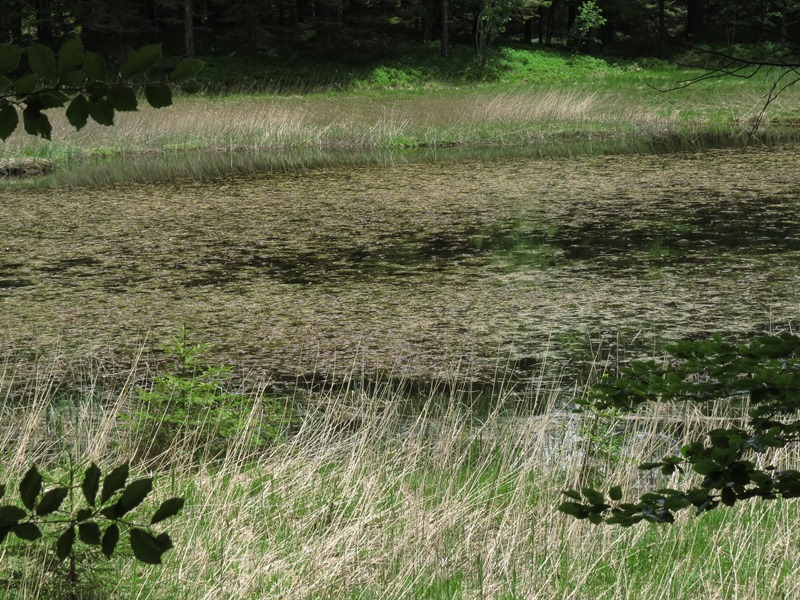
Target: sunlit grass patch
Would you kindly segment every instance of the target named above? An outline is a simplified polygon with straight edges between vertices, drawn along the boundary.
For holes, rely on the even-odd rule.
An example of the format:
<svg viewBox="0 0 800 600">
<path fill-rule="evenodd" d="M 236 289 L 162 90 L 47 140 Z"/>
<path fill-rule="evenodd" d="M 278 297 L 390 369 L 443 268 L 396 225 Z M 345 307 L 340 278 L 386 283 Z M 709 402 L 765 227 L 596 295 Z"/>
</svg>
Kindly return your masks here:
<svg viewBox="0 0 800 600">
<path fill-rule="evenodd" d="M 301 150 L 378 152 L 394 149 L 512 146 L 537 146 L 546 157 L 560 154 L 559 144 L 572 143 L 572 153 L 625 152 L 651 152 L 667 145 L 676 149 L 699 147 L 742 145 L 752 142 L 750 134 L 764 104 L 764 94 L 777 75 L 771 74 L 746 80 L 716 79 L 665 93 L 700 72 L 659 67 L 644 69 L 613 67 L 590 57 L 573 58 L 507 48 L 510 62 L 500 69 L 504 75 L 494 83 L 426 87 L 418 83 L 396 89 L 389 85 L 323 93 L 283 94 L 266 92 L 178 98 L 176 105 L 165 111 L 146 108 L 137 113 L 119 113 L 114 129 L 92 124 L 75 133 L 63 116 L 53 115 L 53 143 L 18 133 L 3 145 L 0 164 L 25 157 L 50 159 L 60 170 L 77 162 L 84 166 L 103 157 L 119 157 L 120 174 L 129 158 L 144 155 L 170 156 L 191 153 L 283 153 Z M 762 124 L 758 140 L 791 140 L 799 134 L 790 124 L 798 92 L 790 87 L 771 107 Z M 203 175 L 190 169 L 186 176 Z"/>
<path fill-rule="evenodd" d="M 500 403 L 489 413 L 475 414 L 457 391 L 444 395 L 432 393 L 414 414 L 398 410 L 398 398 L 385 388 L 367 395 L 330 391 L 312 399 L 302 425 L 292 436 L 254 455 L 245 434 L 232 440 L 225 457 L 200 463 L 189 439 L 171 449 L 166 462 L 136 464 L 135 470 L 155 475 L 158 494 L 186 496 L 187 508 L 171 526 L 175 548 L 166 554 L 164 567 L 139 567 L 124 553 L 87 580 L 95 589 L 83 588 L 83 597 L 196 598 L 510 598 L 694 598 L 704 596 L 773 598 L 800 585 L 794 528 L 798 513 L 796 502 L 748 503 L 696 517 L 683 516 L 671 527 L 642 525 L 626 530 L 593 527 L 557 513 L 561 490 L 581 481 L 588 461 L 602 480 L 632 489 L 664 482 L 643 480 L 635 466 L 699 431 L 741 419 L 743 408 L 721 405 L 700 411 L 660 407 L 633 418 L 611 417 L 604 435 L 618 440 L 619 460 L 609 462 L 598 437 L 586 438 L 586 417 L 567 413 L 551 403 L 544 415 L 511 412 Z M 4 481 L 20 476 L 30 459 L 48 461 L 54 469 L 66 454 L 112 462 L 148 440 L 131 438 L 117 418 L 136 400 L 124 390 L 104 401 L 95 400 L 89 413 L 79 407 L 90 403 L 90 395 L 55 407 L 48 383 L 57 373 L 42 364 L 41 377 L 29 386 L 27 402 L 4 402 L 4 423 L 22 423 L 22 428 L 2 427 Z M 57 597 L 57 573 L 44 575 L 35 558 L 4 544 L 0 560 L 17 565 L 1 586 L 5 598 Z M 52 411 L 59 411 L 60 433 L 51 435 Z M 778 458 L 780 464 L 793 464 L 798 458 L 795 451 Z M 4 386 L 13 379 L 13 371 L 4 371 Z"/>
</svg>

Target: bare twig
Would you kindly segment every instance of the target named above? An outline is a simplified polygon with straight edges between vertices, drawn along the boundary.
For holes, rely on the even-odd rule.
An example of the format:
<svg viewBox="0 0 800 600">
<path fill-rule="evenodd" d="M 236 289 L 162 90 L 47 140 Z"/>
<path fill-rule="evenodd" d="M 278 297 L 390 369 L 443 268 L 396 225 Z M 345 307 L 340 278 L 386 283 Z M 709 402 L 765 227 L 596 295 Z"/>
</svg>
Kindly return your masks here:
<svg viewBox="0 0 800 600">
<path fill-rule="evenodd" d="M 764 96 L 765 100 L 757 116 L 751 120 L 752 126 L 748 132 L 748 146 L 762 123 L 767 110 L 772 103 L 787 89 L 800 81 L 800 62 L 787 60 L 782 60 L 780 56 L 770 60 L 758 60 L 750 59 L 723 52 L 693 47 L 686 47 L 690 51 L 698 54 L 719 58 L 721 63 L 719 66 L 705 68 L 705 72 L 697 76 L 679 81 L 672 87 L 662 88 L 648 83 L 649 87 L 660 92 L 668 92 L 680 90 L 707 80 L 731 77 L 742 79 L 749 79 L 762 72 L 766 75 L 778 70 L 782 71 L 777 77 Z"/>
</svg>

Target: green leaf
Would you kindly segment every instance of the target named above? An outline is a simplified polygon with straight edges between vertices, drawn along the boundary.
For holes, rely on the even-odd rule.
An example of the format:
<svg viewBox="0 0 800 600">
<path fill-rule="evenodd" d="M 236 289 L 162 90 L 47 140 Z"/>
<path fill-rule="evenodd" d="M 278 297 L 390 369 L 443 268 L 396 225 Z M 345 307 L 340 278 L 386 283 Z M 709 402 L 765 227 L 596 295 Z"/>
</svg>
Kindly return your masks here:
<svg viewBox="0 0 800 600">
<path fill-rule="evenodd" d="M 623 495 L 621 486 L 615 486 L 610 489 L 609 494 L 610 500 L 617 501 L 621 500 Z"/>
<path fill-rule="evenodd" d="M 580 519 L 585 518 L 589 515 L 587 508 L 582 504 L 574 502 L 564 502 L 558 506 L 558 510 L 564 513 L 575 517 Z"/>
<path fill-rule="evenodd" d="M 84 473 L 84 479 L 81 485 L 82 492 L 87 502 L 91 507 L 95 506 L 96 497 L 99 489 L 99 484 L 101 472 L 98 466 L 93 461 Z M 67 115 L 72 125 L 79 129 L 86 123 L 86 117 L 88 114 L 88 104 L 83 96 L 77 96 L 71 103 L 68 109 Z M 83 118 L 83 124 L 79 126 L 70 118 L 69 111 L 73 106 L 78 98 L 82 98 L 85 105 L 85 112 L 82 114 Z M 77 110 L 83 110 L 79 108 Z"/>
<path fill-rule="evenodd" d="M 677 498 L 672 498 L 665 501 L 664 506 L 666 509 L 673 510 L 679 510 L 690 507 L 692 504 L 687 498 Z"/>
<path fill-rule="evenodd" d="M 61 83 L 66 88 L 82 88 L 86 80 L 86 74 L 82 71 L 77 70 L 75 71 L 71 71 L 61 76 Z"/>
<path fill-rule="evenodd" d="M 16 69 L 20 60 L 22 52 L 22 48 L 12 45 L 4 44 L 0 44 L 0 74 L 6 74 Z"/>
<path fill-rule="evenodd" d="M 37 499 L 42 489 L 42 478 L 36 466 L 32 465 L 28 470 L 20 483 L 19 488 L 20 497 L 23 504 L 29 510 L 33 510 Z"/>
<path fill-rule="evenodd" d="M 163 551 L 158 541 L 150 533 L 138 528 L 132 528 L 130 532 L 130 544 L 135 557 L 142 562 L 149 564 L 161 564 L 161 557 Z"/>
<path fill-rule="evenodd" d="M 106 77 L 106 70 L 104 61 L 100 55 L 94 52 L 86 52 L 84 56 L 84 68 L 87 74 L 92 78 L 98 81 L 105 81 Z"/>
<path fill-rule="evenodd" d="M 56 80 L 58 76 L 58 72 L 56 64 L 56 58 L 53 52 L 48 48 L 40 44 L 34 43 L 27 47 L 28 60 L 31 71 L 39 75 L 46 80 Z"/>
<path fill-rule="evenodd" d="M 0 484 L 0 500 L 5 495 L 5 491 L 6 487 L 4 484 Z"/>
<path fill-rule="evenodd" d="M 132 482 L 126 487 L 118 503 L 124 508 L 126 512 L 136 508 L 152 490 L 152 478 L 144 478 Z"/>
<path fill-rule="evenodd" d="M 24 97 L 23 102 L 25 110 L 34 111 L 41 111 L 43 107 L 43 103 L 41 98 L 41 94 L 35 93 L 36 94 L 31 94 Z"/>
<path fill-rule="evenodd" d="M 179 63 L 169 76 L 170 81 L 175 82 L 181 82 L 192 78 L 198 74 L 203 69 L 205 65 L 203 61 L 195 59 L 185 59 Z"/>
<path fill-rule="evenodd" d="M 121 78 L 125 80 L 135 75 L 141 74 L 154 65 L 162 56 L 162 44 L 151 44 L 143 47 L 133 52 L 127 59 L 121 70 Z"/>
<path fill-rule="evenodd" d="M 65 94 L 57 90 L 53 90 L 37 94 L 40 110 L 44 110 L 52 108 L 60 108 L 64 106 L 69 99 Z"/>
<path fill-rule="evenodd" d="M 15 131 L 19 123 L 19 117 L 14 106 L 10 104 L 6 104 L 5 106 L 0 106 L 0 137 L 4 142 Z"/>
<path fill-rule="evenodd" d="M 71 553 L 75 538 L 75 526 L 71 526 L 57 539 L 56 550 L 56 555 L 60 560 L 64 560 Z"/>
<path fill-rule="evenodd" d="M 603 494 L 591 488 L 585 487 L 581 489 L 583 495 L 590 504 L 595 505 L 603 504 L 605 500 Z"/>
<path fill-rule="evenodd" d="M 180 83 L 180 89 L 184 92 L 188 94 L 195 94 L 199 92 L 203 87 L 195 80 L 191 80 Z"/>
<path fill-rule="evenodd" d="M 40 111 L 38 107 L 29 106 L 23 110 L 23 123 L 25 130 L 28 134 L 36 136 L 39 135 L 46 139 L 50 139 L 52 127 L 47 116 Z"/>
<path fill-rule="evenodd" d="M 108 519 L 115 520 L 119 518 L 124 515 L 126 511 L 124 507 L 118 502 L 113 504 L 102 509 L 100 513 Z"/>
<path fill-rule="evenodd" d="M 21 96 L 32 93 L 35 91 L 40 81 L 39 75 L 35 73 L 30 73 L 16 80 L 15 89 L 17 96 Z"/>
<path fill-rule="evenodd" d="M 10 505 L 0 506 L 0 528 L 4 529 L 18 524 L 19 521 L 27 517 L 27 513 L 22 509 L 16 506 Z"/>
<path fill-rule="evenodd" d="M 162 551 L 162 553 L 167 551 L 173 548 L 172 540 L 168 534 L 169 533 L 163 532 L 156 537 L 155 540 L 157 544 Z"/>
<path fill-rule="evenodd" d="M 36 525 L 32 523 L 23 523 L 16 526 L 13 530 L 14 534 L 21 539 L 29 541 L 33 541 L 42 537 L 42 533 Z"/>
<path fill-rule="evenodd" d="M 603 518 L 601 514 L 596 513 L 592 513 L 588 515 L 588 519 L 591 523 L 596 525 L 601 523 L 603 522 Z"/>
<path fill-rule="evenodd" d="M 40 516 L 45 516 L 54 512 L 59 508 L 69 492 L 68 487 L 56 487 L 46 492 L 39 503 L 36 508 L 36 514 Z"/>
<path fill-rule="evenodd" d="M 112 126 L 114 123 L 114 110 L 112 106 L 104 97 L 96 101 L 90 100 L 88 102 L 88 112 L 92 119 L 99 124 L 106 126 Z M 105 480 L 108 481 L 108 476 Z"/>
<path fill-rule="evenodd" d="M 733 506 L 736 502 L 737 498 L 735 493 L 730 487 L 726 487 L 722 489 L 721 495 L 721 499 L 722 503 L 728 506 Z"/>
<path fill-rule="evenodd" d="M 701 475 L 709 475 L 714 473 L 720 470 L 720 465 L 716 461 L 709 459 L 702 459 L 693 463 L 692 467 L 695 472 Z"/>
<path fill-rule="evenodd" d="M 88 508 L 83 508 L 76 511 L 75 519 L 78 523 L 86 520 L 90 518 L 93 514 L 92 510 Z"/>
<path fill-rule="evenodd" d="M 101 498 L 101 503 L 104 503 L 113 496 L 116 492 L 124 487 L 129 473 L 129 464 L 127 462 L 113 469 L 106 477 L 103 483 Z"/>
<path fill-rule="evenodd" d="M 172 92 L 170 87 L 165 83 L 147 85 L 144 90 L 146 101 L 154 108 L 160 108 L 170 106 L 172 103 Z"/>
<path fill-rule="evenodd" d="M 13 82 L 7 77 L 3 75 L 0 75 L 0 93 L 1 93 L 10 88 Z"/>
<path fill-rule="evenodd" d="M 104 555 L 109 558 L 112 556 L 120 537 L 119 528 L 115 522 L 106 529 L 101 542 L 101 549 Z"/>
<path fill-rule="evenodd" d="M 165 520 L 177 514 L 183 507 L 185 503 L 185 498 L 176 497 L 167 500 L 162 503 L 153 515 L 150 521 L 151 525 Z"/>
<path fill-rule="evenodd" d="M 101 536 L 100 529 L 97 523 L 91 522 L 78 524 L 78 534 L 79 538 L 83 543 L 91 545 L 101 545 Z"/>
<path fill-rule="evenodd" d="M 89 113 L 89 102 L 84 95 L 77 95 L 72 100 L 66 110 L 66 116 L 70 124 L 78 130 L 84 127 L 88 121 Z M 90 503 L 93 507 L 97 492 L 95 487 L 92 499 Z M 84 496 L 87 492 L 84 488 Z M 99 479 L 99 468 L 97 475 Z"/>
<path fill-rule="evenodd" d="M 130 86 L 120 85 L 112 85 L 107 96 L 108 100 L 115 110 L 120 111 L 137 111 L 138 103 L 134 90 Z"/>
<path fill-rule="evenodd" d="M 110 87 L 103 83 L 93 82 L 87 86 L 86 91 L 90 99 L 96 102 L 103 98 L 107 96 L 110 91 Z"/>
<path fill-rule="evenodd" d="M 80 38 L 76 37 L 65 41 L 58 50 L 58 74 L 62 76 L 69 71 L 80 67 L 83 61 L 84 47 Z"/>
</svg>

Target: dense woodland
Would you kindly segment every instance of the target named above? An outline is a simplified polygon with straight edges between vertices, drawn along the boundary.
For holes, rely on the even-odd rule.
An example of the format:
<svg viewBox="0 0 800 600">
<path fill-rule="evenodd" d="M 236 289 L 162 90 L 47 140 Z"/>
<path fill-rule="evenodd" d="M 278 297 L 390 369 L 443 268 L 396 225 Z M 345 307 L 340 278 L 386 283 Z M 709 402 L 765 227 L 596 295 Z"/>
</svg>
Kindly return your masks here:
<svg viewBox="0 0 800 600">
<path fill-rule="evenodd" d="M 550 45 L 569 45 L 576 28 L 582 25 L 585 33 L 575 49 L 635 55 L 665 55 L 680 42 L 724 44 L 777 42 L 800 37 L 800 0 L 115 0 L 0 0 L 0 43 L 22 43 L 37 41 L 51 46 L 79 32 L 87 46 L 113 56 L 120 56 L 145 43 L 162 42 L 167 53 L 186 56 L 220 54 L 271 54 L 277 56 L 329 57 L 337 60 L 356 61 L 400 55 L 412 44 L 427 43 L 438 47 L 444 57 L 453 43 L 477 43 L 480 50 L 501 39 Z"/>
</svg>

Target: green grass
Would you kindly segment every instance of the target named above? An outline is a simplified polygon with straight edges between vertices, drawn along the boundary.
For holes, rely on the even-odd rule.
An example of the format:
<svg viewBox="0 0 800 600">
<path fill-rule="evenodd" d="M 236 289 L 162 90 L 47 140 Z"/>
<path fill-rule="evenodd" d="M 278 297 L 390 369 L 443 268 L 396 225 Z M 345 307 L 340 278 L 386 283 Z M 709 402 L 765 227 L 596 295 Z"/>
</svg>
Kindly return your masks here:
<svg viewBox="0 0 800 600">
<path fill-rule="evenodd" d="M 123 597 L 185 599 L 204 597 L 247 598 L 575 598 L 579 599 L 737 597 L 778 598 L 800 586 L 800 558 L 795 550 L 796 501 L 745 503 L 698 517 L 683 515 L 674 526 L 639 526 L 624 530 L 577 522 L 557 512 L 561 489 L 575 485 L 587 453 L 606 480 L 629 488 L 643 484 L 634 465 L 662 449 L 663 440 L 652 436 L 678 415 L 684 420 L 687 434 L 720 424 L 719 416 L 737 417 L 724 407 L 710 415 L 664 410 L 643 414 L 618 432 L 620 460 L 610 462 L 579 439 L 587 429 L 580 416 L 551 409 L 541 416 L 499 410 L 477 419 L 454 392 L 449 401 L 434 395 L 414 414 L 400 414 L 395 396 L 386 390 L 370 395 L 324 393 L 314 399 L 299 430 L 285 441 L 255 454 L 242 434 L 220 461 L 198 462 L 188 440 L 170 449 L 168 462 L 136 464 L 135 472 L 154 475 L 156 500 L 176 495 L 187 497 L 186 510 L 168 526 L 176 545 L 160 568 L 136 564 L 128 552 L 83 574 L 80 598 Z M 58 473 L 64 457 L 70 454 L 111 464 L 148 441 L 134 438 L 117 418 L 136 402 L 136 395 L 124 392 L 108 400 L 85 394 L 71 408 L 66 394 L 56 403 L 46 382 L 54 376 L 43 367 L 40 379 L 27 380 L 28 401 L 4 402 L 1 433 L 3 481 L 16 481 L 32 458 Z M 0 596 L 10 599 L 64 597 L 67 591 L 57 571 L 45 570 L 42 555 L 17 543 L 0 545 Z M 360 425 L 342 427 L 354 407 L 360 411 Z M 780 464 L 795 465 L 798 455 L 795 451 L 776 457 Z M 59 411 L 59 427 L 53 430 L 47 406 Z M 6 371 L 1 381 L 12 383 L 13 373 Z"/>
<path fill-rule="evenodd" d="M 570 54 L 552 49 L 511 47 L 499 49 L 484 70 L 476 67 L 472 48 L 459 48 L 451 60 L 440 59 L 433 48 L 422 48 L 401 59 L 370 65 L 335 66 L 238 57 L 209 59 L 205 92 L 195 97 L 179 97 L 173 108 L 118 115 L 114 129 L 91 124 L 75 133 L 63 117 L 54 116 L 53 143 L 17 133 L 1 148 L 0 163 L 21 158 L 45 159 L 56 165 L 56 173 L 40 179 L 37 185 L 103 185 L 109 178 L 121 181 L 207 176 L 270 168 L 266 154 L 294 157 L 299 153 L 325 155 L 328 164 L 360 154 L 362 162 L 425 159 L 419 150 L 466 149 L 474 154 L 493 149 L 521 149 L 538 156 L 610 153 L 639 153 L 752 144 L 749 132 L 763 105 L 763 96 L 777 74 L 760 74 L 750 79 L 718 79 L 663 93 L 700 73 L 659 62 L 617 64 L 610 59 Z M 759 144 L 795 140 L 800 134 L 791 124 L 800 91 L 790 88 L 772 105 L 756 139 Z M 205 155 L 222 155 L 216 167 Z"/>
<path fill-rule="evenodd" d="M 487 64 L 480 67 L 473 46 L 456 46 L 448 60 L 439 56 L 438 44 L 415 46 L 397 57 L 376 62 L 353 61 L 328 63 L 316 57 L 311 61 L 301 57 L 290 58 L 265 55 L 258 57 L 203 57 L 207 65 L 198 78 L 208 92 L 226 95 L 232 92 L 268 92 L 286 94 L 329 93 L 357 90 L 411 89 L 419 92 L 437 87 L 458 87 L 466 85 L 501 83 L 538 83 L 636 68 L 634 63 L 619 65 L 612 61 L 584 55 L 576 55 L 555 49 L 539 47 L 534 50 L 523 46 L 498 48 L 490 54 Z"/>
</svg>

